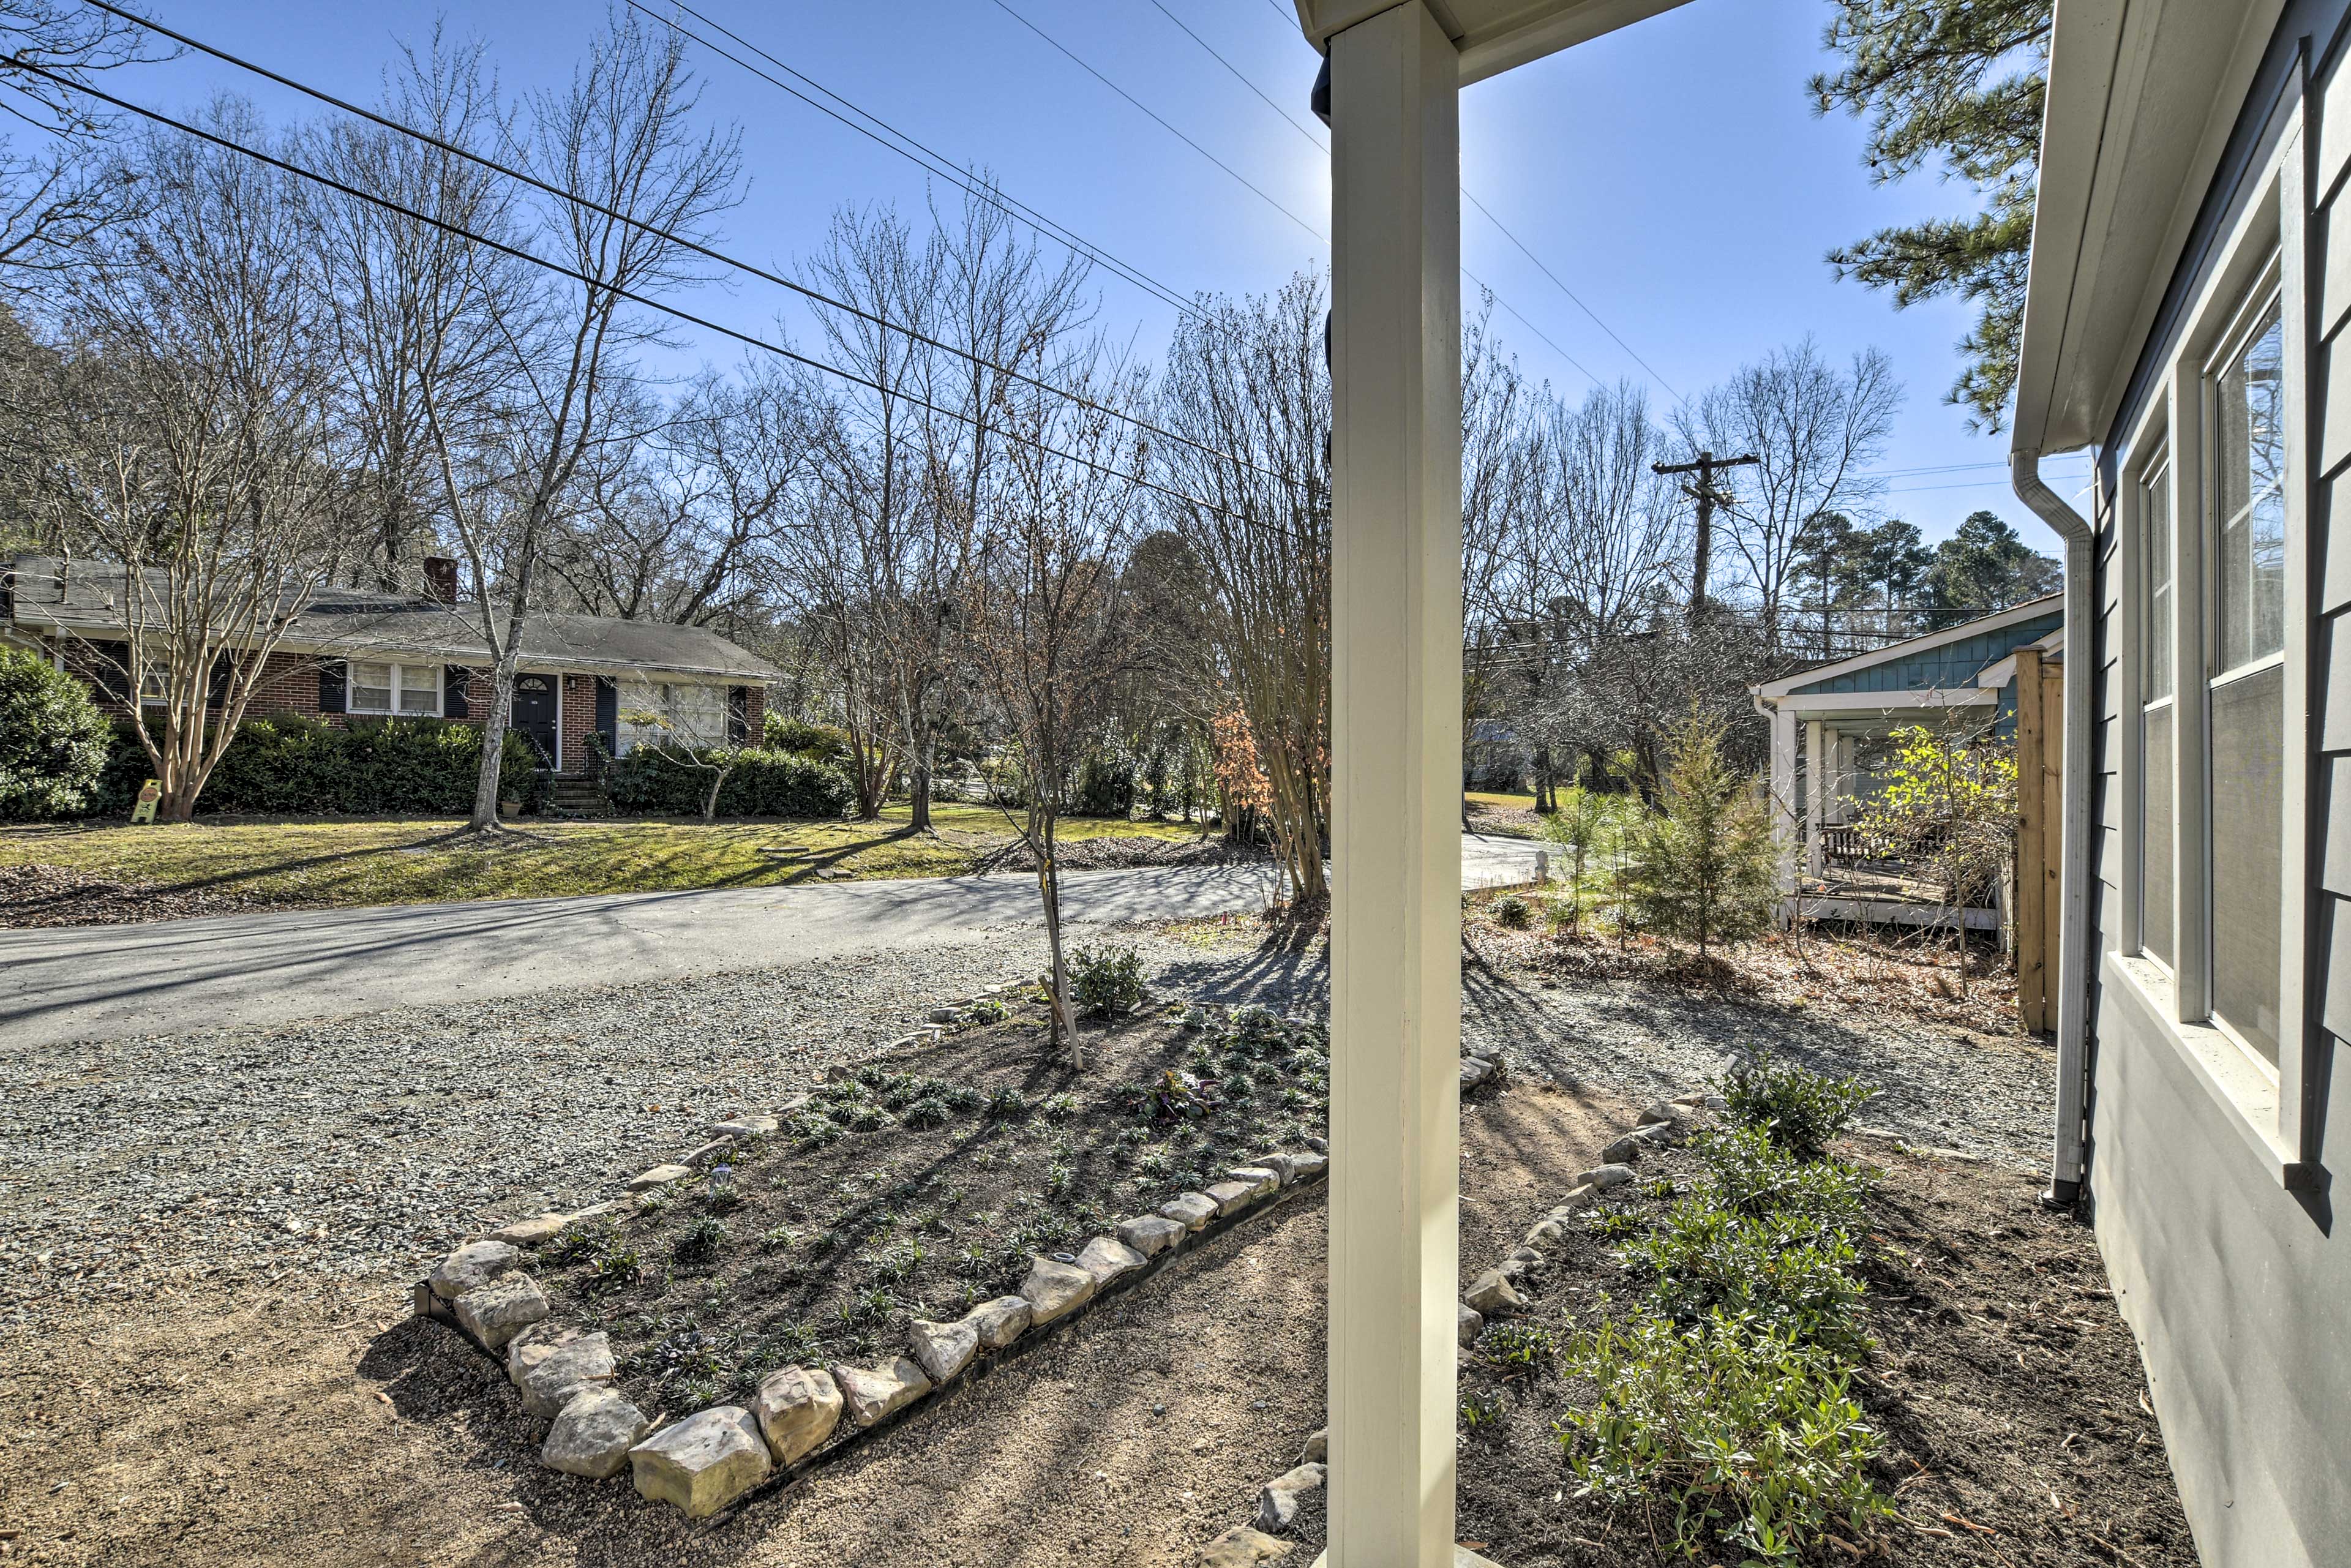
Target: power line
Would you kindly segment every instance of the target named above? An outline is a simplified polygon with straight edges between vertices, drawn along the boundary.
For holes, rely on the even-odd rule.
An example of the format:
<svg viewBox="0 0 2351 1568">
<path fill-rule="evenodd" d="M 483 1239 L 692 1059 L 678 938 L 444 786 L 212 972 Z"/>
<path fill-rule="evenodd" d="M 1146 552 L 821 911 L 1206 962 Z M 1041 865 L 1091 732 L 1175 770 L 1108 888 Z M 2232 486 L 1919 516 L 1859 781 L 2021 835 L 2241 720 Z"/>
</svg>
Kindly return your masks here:
<svg viewBox="0 0 2351 1568">
<path fill-rule="evenodd" d="M 1013 368 L 942 340 L 885 317 L 559 187 L 477 152 L 407 125 L 103 0 L 83 0 L 87 5 L 360 119 L 561 200 L 800 296 L 1030 387 L 1100 411 L 1154 435 L 1249 466 L 1258 465 Z"/>
<path fill-rule="evenodd" d="M 1196 313 L 1187 297 L 1106 249 L 1085 239 L 1033 207 L 979 180 L 949 158 L 811 78 L 682 0 L 670 0 L 674 6 L 869 124 L 862 124 L 670 17 L 653 11 L 638 0 L 625 0 L 630 7 L 852 130 L 1067 248 L 1090 258 L 1184 315 Z"/>
<path fill-rule="evenodd" d="M 478 245 L 497 253 L 727 339 L 977 427 L 981 423 L 973 415 L 935 404 L 914 393 L 889 388 L 866 377 L 646 296 L 595 279 L 575 268 L 424 213 L 296 162 L 127 99 L 28 61 L 18 60 L 11 68 L 45 78 L 121 110 Z M 996 433 L 1005 440 L 1251 526 L 1267 526 L 1172 487 L 1000 428 Z M 1289 476 L 1266 468 L 1267 476 L 1291 483 Z M 1229 461 L 1241 461 L 1213 448 L 1203 448 Z"/>
</svg>

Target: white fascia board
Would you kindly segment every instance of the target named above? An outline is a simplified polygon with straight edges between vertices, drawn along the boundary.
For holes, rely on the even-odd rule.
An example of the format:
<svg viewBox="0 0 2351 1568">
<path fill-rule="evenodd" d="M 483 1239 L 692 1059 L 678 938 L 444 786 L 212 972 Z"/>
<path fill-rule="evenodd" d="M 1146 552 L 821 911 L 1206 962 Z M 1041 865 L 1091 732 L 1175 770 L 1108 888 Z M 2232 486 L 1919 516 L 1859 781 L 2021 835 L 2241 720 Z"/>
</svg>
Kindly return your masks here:
<svg viewBox="0 0 2351 1568">
<path fill-rule="evenodd" d="M 1976 634 L 2022 623 L 2063 607 L 2063 592 L 2032 600 L 2014 607 L 1842 661 L 1813 667 L 1751 688 L 1759 696 L 1768 699 L 1782 697 L 1796 688 L 1875 666 L 1914 653 L 1928 651 Z"/>
<path fill-rule="evenodd" d="M 1495 76 L 1683 5 L 1687 0 L 1421 0 L 1459 54 L 1459 81 L 1465 85 Z M 1302 34 L 1319 49 L 1326 49 L 1330 37 L 1395 7 L 1400 0 L 1293 0 Z"/>
<path fill-rule="evenodd" d="M 1984 688 L 1972 686 L 1954 688 L 1928 688 L 1911 691 L 1789 695 L 1758 694 L 1758 702 L 1801 718 L 1858 713 L 1888 715 L 1905 711 L 1976 706 L 1997 702 L 1997 693 Z"/>
</svg>

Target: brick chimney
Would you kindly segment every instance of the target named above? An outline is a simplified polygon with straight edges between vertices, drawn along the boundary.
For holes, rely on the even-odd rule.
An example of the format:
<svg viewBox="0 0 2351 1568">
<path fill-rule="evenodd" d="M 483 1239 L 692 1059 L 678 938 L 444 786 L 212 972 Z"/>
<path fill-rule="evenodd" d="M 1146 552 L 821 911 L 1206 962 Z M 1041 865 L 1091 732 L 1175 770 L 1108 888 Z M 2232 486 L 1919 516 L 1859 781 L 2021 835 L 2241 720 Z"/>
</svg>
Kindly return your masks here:
<svg viewBox="0 0 2351 1568">
<path fill-rule="evenodd" d="M 448 605 L 456 603 L 458 596 L 458 564 L 454 559 L 441 556 L 426 556 L 422 562 L 424 582 L 424 594 L 429 601 Z"/>
</svg>

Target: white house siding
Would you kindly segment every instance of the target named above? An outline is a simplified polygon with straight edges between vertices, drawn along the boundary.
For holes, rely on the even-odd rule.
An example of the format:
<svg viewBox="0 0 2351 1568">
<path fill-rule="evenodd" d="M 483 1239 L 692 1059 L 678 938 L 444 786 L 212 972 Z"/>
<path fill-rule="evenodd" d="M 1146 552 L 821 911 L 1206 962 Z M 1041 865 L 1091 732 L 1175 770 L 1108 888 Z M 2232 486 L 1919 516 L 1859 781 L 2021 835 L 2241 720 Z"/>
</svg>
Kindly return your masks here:
<svg viewBox="0 0 2351 1568">
<path fill-rule="evenodd" d="M 2122 791 L 2116 777 L 2128 681 L 2114 662 L 2121 636 L 2113 510 L 2114 442 L 2135 426 L 2141 405 L 2126 400 L 2107 445 L 2098 506 L 2097 668 L 2092 953 L 2088 1195 L 2096 1234 L 2124 1315 L 2139 1341 L 2182 1498 L 2207 1568 L 2345 1568 L 2351 1557 L 2351 1241 L 2325 1192 L 2331 1169 L 2351 1163 L 2351 1078 L 2319 1093 L 2315 1190 L 2291 1190 L 2248 1130 L 2252 1123 L 2145 1006 L 2117 951 L 2121 932 Z M 2310 815 L 2311 917 L 2303 957 L 2317 1037 L 2313 1066 L 2323 1084 L 2351 1033 L 2351 375 L 2336 383 L 2333 370 L 2351 347 L 2351 75 L 2328 58 L 2341 28 L 2345 0 L 2288 4 L 2246 123 L 2266 120 L 2280 91 L 2294 92 L 2297 48 L 2319 68 L 2304 132 L 2314 136 L 2309 255 L 2311 445 L 2316 447 L 2307 513 L 2315 632 L 2309 643 L 2313 738 L 2319 756 Z M 2186 267 L 2208 268 L 2216 258 L 2192 243 Z M 2233 160 L 2222 160 L 2220 190 L 2235 190 Z M 2172 357 L 2165 341 L 2146 350 L 2153 363 Z M 2206 228 L 2226 235 L 2232 214 Z"/>
</svg>

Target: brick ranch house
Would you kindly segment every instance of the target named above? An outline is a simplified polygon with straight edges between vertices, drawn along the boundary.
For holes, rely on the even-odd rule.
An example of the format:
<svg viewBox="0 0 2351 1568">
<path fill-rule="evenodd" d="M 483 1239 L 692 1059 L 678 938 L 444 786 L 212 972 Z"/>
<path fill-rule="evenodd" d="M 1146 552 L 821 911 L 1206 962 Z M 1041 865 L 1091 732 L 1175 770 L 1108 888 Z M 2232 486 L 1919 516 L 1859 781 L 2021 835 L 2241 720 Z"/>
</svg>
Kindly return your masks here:
<svg viewBox="0 0 2351 1568">
<path fill-rule="evenodd" d="M 537 612 L 527 622 L 510 726 L 531 739 L 547 771 L 579 779 L 592 768 L 591 734 L 618 757 L 654 732 L 622 721 L 622 713 L 643 711 L 667 716 L 680 736 L 705 745 L 755 741 L 762 728 L 766 682 L 781 678 L 774 667 L 708 629 L 587 614 Z M 474 606 L 457 603 L 455 562 L 435 557 L 425 561 L 427 591 L 420 595 L 331 587 L 316 591 L 270 658 L 246 713 L 250 719 L 298 716 L 340 726 L 354 718 L 479 719 L 491 706 L 491 662 Z M 121 567 L 28 556 L 0 562 L 0 644 L 35 649 L 92 684 L 102 707 L 120 716 L 128 713 L 126 580 Z M 147 701 L 161 702 L 160 672 L 150 671 Z M 214 673 L 215 704 L 229 680 L 225 664 Z"/>
</svg>

